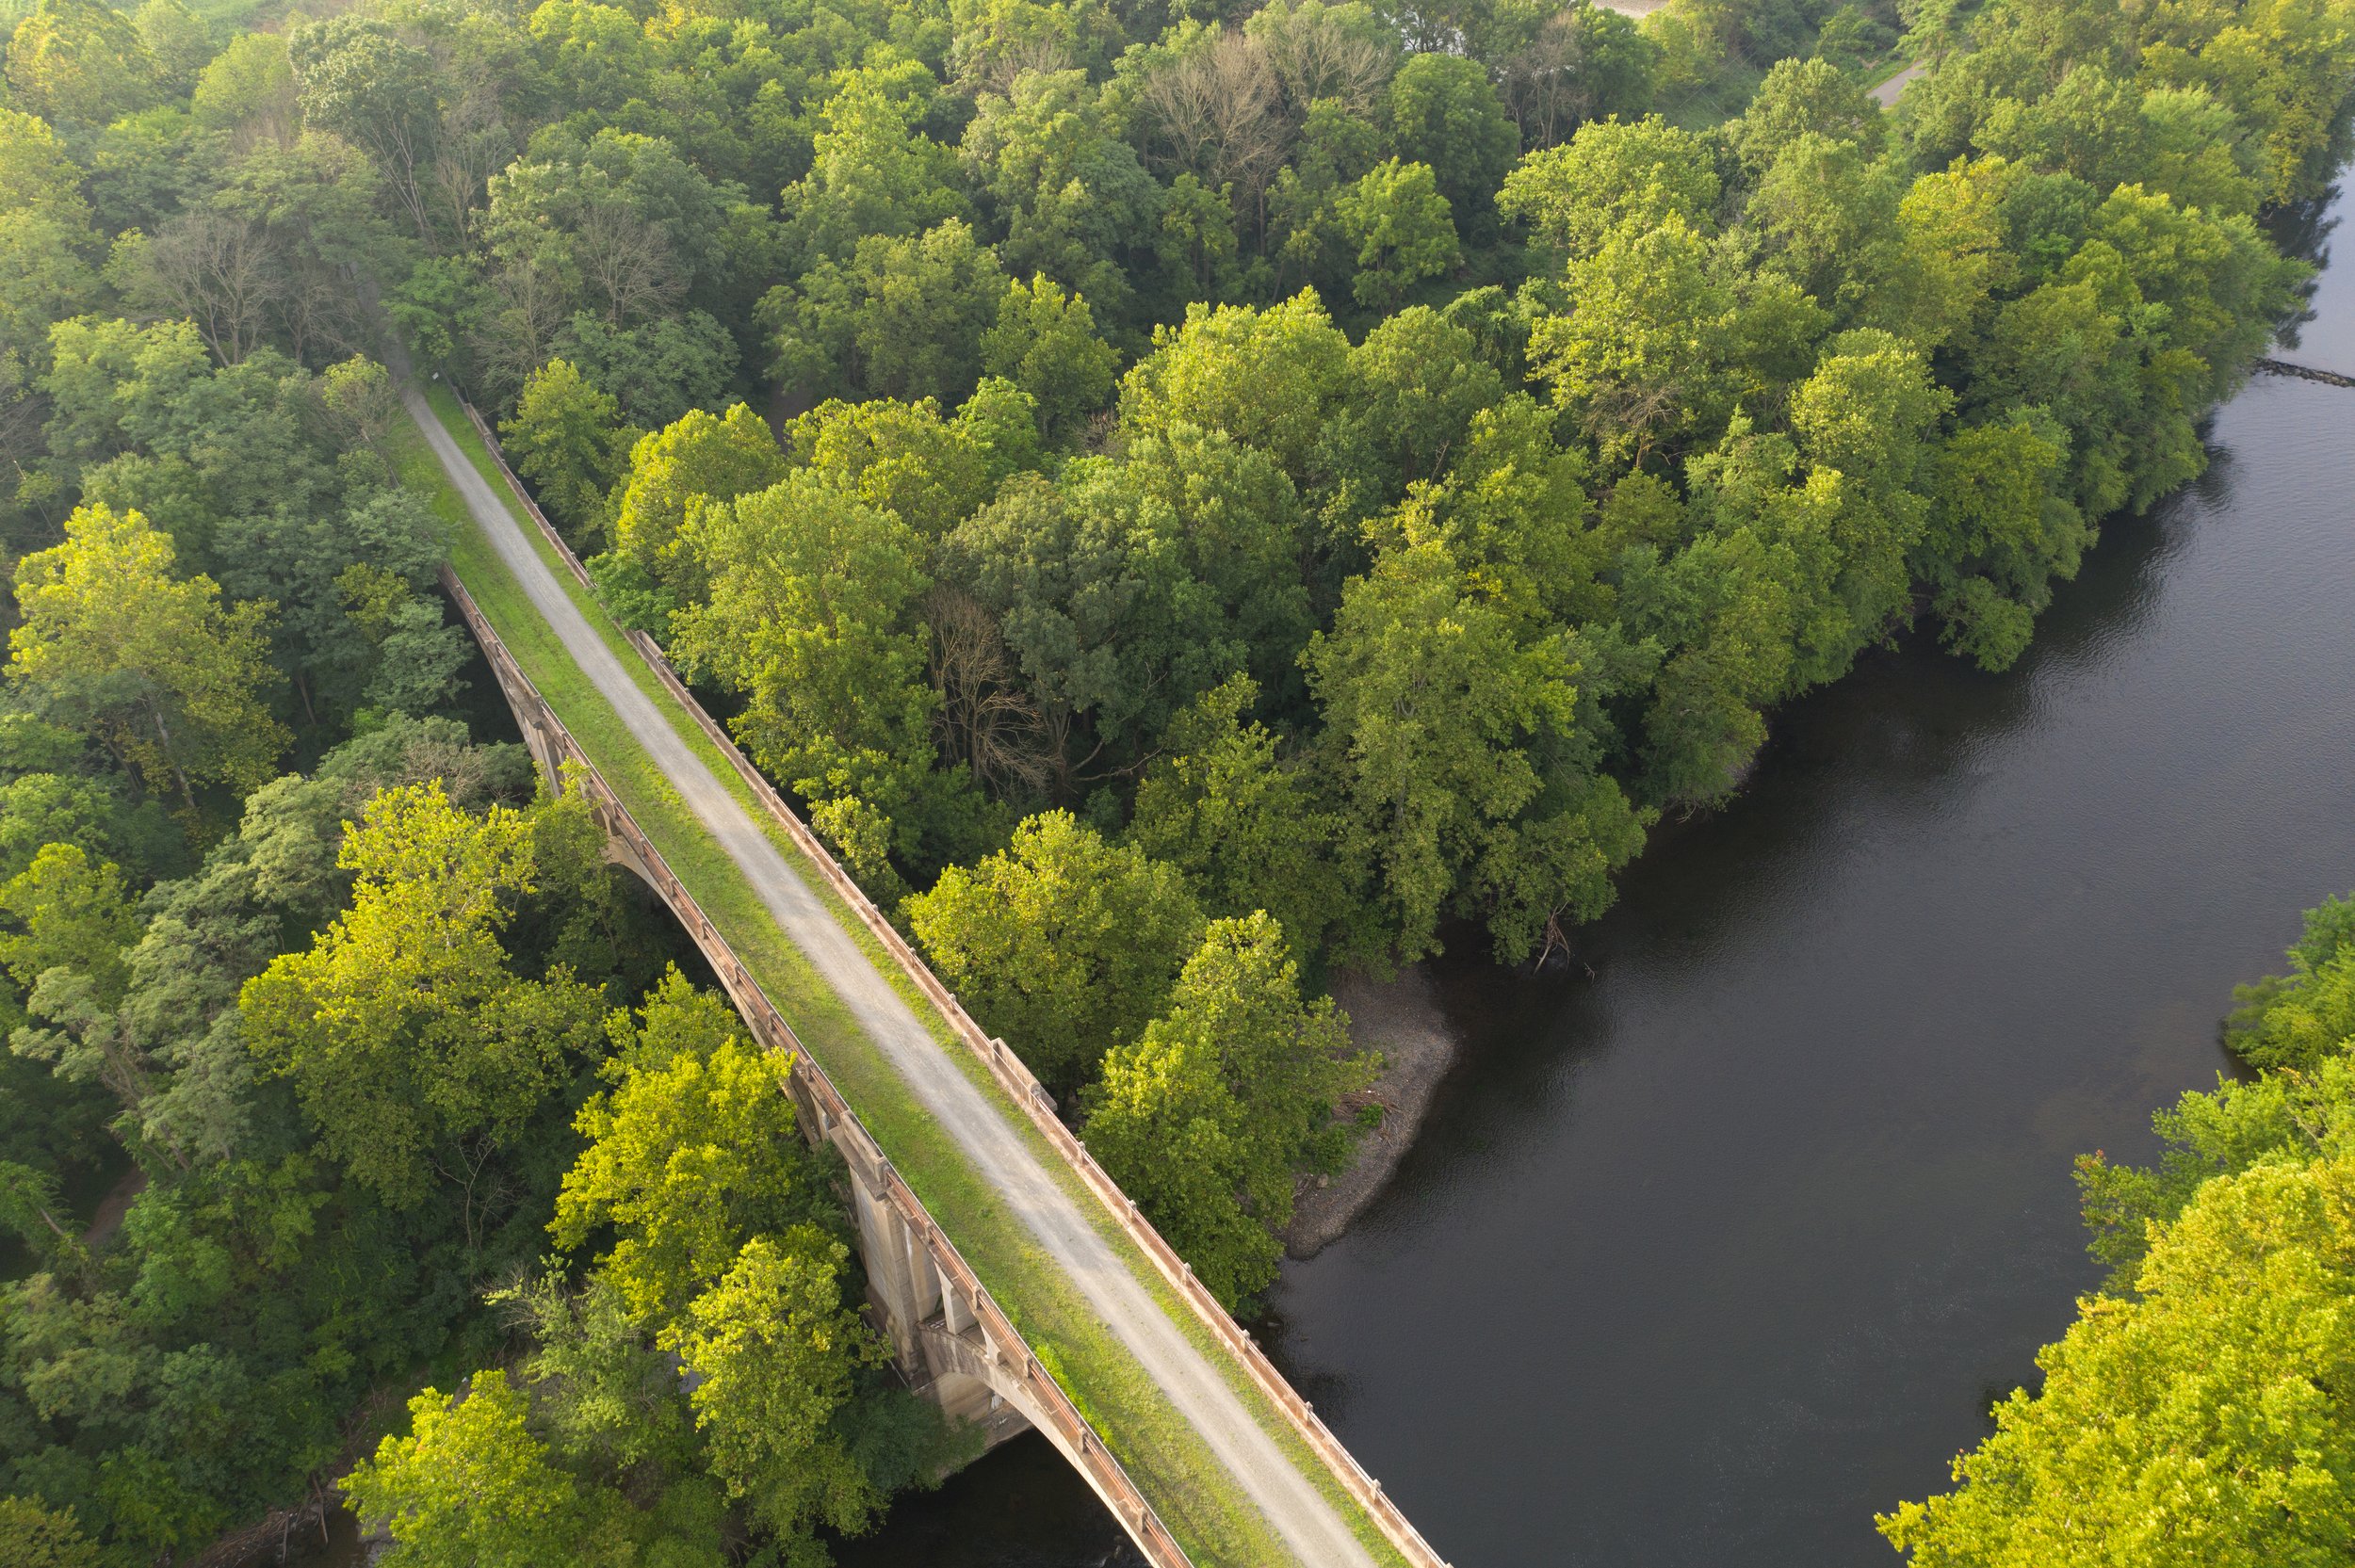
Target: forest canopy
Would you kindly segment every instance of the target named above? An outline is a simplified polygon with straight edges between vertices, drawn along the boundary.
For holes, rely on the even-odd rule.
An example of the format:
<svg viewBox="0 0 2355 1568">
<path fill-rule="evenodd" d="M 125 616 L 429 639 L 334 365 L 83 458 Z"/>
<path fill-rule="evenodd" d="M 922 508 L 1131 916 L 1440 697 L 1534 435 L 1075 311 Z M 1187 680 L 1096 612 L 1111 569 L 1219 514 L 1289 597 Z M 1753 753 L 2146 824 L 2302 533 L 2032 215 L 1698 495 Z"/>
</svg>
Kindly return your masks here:
<svg viewBox="0 0 2355 1568">
<path fill-rule="evenodd" d="M 442 377 L 475 402 L 620 621 L 658 637 L 740 741 L 1231 1305 L 1265 1290 L 1298 1180 L 1346 1160 L 1374 1067 L 1322 992 L 1336 965 L 1383 970 L 1467 944 L 1514 962 L 1562 951 L 1663 817 L 1715 806 L 1743 783 L 1778 708 L 1916 627 L 1987 671 L 2010 666 L 2097 538 L 2201 473 L 2201 419 L 2244 375 L 2306 279 L 2260 219 L 2319 196 L 2347 151 L 2355 1 L 1676 0 L 1638 21 L 1585 0 L 366 0 L 320 15 L 268 0 L 0 0 L 0 542 L 13 583 L 0 724 L 0 1533 L 128 1564 L 192 1551 L 336 1478 L 414 1560 L 810 1561 L 960 1450 L 881 1370 L 830 1179 L 674 929 L 597 857 L 593 826 L 530 774 L 436 584 L 447 544 L 430 497 L 400 483 L 402 376 Z M 2187 1165 L 2087 1176 L 2115 1261 L 2146 1269 L 2136 1334 L 2234 1334 L 2208 1306 L 2248 1283 L 2187 1264 L 2263 1226 L 2331 1249 L 2330 1151 L 2189 1195 Z M 2302 1094 L 2335 1069 L 2325 979 L 2282 983 L 2242 1030 L 2263 1095 Z M 1898 1518 L 1920 1560 L 1963 1562 L 2009 1529 L 1982 1485 Z M 2037 1474 L 2056 1418 L 2020 1413 L 1983 1464 Z M 775 1145 L 675 1192 L 666 1150 Z M 1925 70 L 1888 111 L 1867 89 L 1908 62 Z"/>
</svg>

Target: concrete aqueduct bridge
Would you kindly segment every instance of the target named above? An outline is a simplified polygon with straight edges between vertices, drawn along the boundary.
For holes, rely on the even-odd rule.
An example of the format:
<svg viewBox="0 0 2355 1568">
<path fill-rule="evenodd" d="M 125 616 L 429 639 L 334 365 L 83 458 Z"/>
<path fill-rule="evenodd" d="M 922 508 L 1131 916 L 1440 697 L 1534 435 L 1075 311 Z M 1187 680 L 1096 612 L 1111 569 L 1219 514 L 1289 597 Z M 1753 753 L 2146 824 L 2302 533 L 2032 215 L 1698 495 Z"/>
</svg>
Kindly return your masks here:
<svg viewBox="0 0 2355 1568">
<path fill-rule="evenodd" d="M 841 1154 L 874 1320 L 911 1387 L 996 1442 L 1034 1427 L 1077 1468 L 1156 1568 L 1447 1566 L 1064 1124 L 1050 1098 L 1012 1050 L 982 1030 L 689 691 L 653 639 L 606 622 L 582 566 L 506 466 L 490 428 L 472 409 L 411 388 L 403 394 L 423 443 L 402 464 L 409 483 L 437 486 L 455 533 L 445 582 L 551 785 L 584 795 L 617 859 L 652 886 L 694 940 L 756 1040 L 779 1056 L 804 1134 Z M 797 1008 L 800 1033 L 775 1002 Z"/>
</svg>

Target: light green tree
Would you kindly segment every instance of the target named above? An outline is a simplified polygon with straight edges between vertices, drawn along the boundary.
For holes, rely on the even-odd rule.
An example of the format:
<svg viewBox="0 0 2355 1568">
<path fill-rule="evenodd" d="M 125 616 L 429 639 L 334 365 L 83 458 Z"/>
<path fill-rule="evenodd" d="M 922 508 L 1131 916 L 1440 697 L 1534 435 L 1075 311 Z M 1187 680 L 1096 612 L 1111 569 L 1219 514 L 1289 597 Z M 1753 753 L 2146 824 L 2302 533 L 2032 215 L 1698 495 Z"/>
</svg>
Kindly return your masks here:
<svg viewBox="0 0 2355 1568">
<path fill-rule="evenodd" d="M 1087 1095 L 1086 1138 L 1091 1150 L 1226 1305 L 1237 1309 L 1273 1280 L 1280 1254 L 1279 1231 L 1290 1221 L 1297 1175 L 1340 1169 L 1351 1143 L 1351 1125 L 1334 1120 L 1337 1101 L 1371 1083 L 1377 1062 L 1349 1050 L 1346 1022 L 1327 998 L 1304 1003 L 1282 930 L 1266 913 L 1211 922 L 1178 980 L 1165 1011 L 1135 1041 L 1106 1055 L 1101 1081 Z"/>
<path fill-rule="evenodd" d="M 1248 307 L 1189 305 L 1183 324 L 1156 328 L 1154 352 L 1129 369 L 1121 385 L 1121 418 L 1126 431 L 1161 435 L 1179 422 L 1217 430 L 1275 456 L 1297 483 L 1307 476 L 1316 441 L 1345 385 L 1349 341 L 1336 329 L 1312 291 L 1307 291 L 1264 311 Z"/>
<path fill-rule="evenodd" d="M 2209 1181 L 2178 1218 L 2156 1231 L 2130 1297 L 2087 1297 L 2067 1336 L 2039 1354 L 2040 1392 L 2017 1391 L 1995 1409 L 1996 1433 L 1955 1463 L 1956 1490 L 1880 1517 L 1882 1532 L 1920 1568 L 2083 1568 L 2132 1561 L 2139 1568 L 2322 1568 L 2355 1552 L 2355 1426 L 2347 1410 L 2355 1381 L 2355 1340 L 2345 1329 L 2355 1310 L 2355 1156 L 2341 1154 L 2313 1162 L 2270 1162 Z"/>
<path fill-rule="evenodd" d="M 90 133 L 159 99 L 162 86 L 154 62 L 127 13 L 92 0 L 39 0 L 16 25 L 7 51 L 5 76 L 17 105 L 57 124 L 69 124 Z"/>
<path fill-rule="evenodd" d="M 696 409 L 666 428 L 639 438 L 631 451 L 628 466 L 612 502 L 612 548 L 650 574 L 676 585 L 682 599 L 696 597 L 691 553 L 681 549 L 680 531 L 701 507 L 767 488 L 784 478 L 789 464 L 773 433 L 755 412 L 739 402 L 721 415 Z"/>
<path fill-rule="evenodd" d="M 950 866 L 932 890 L 906 901 L 907 914 L 933 964 L 984 1026 L 1002 1036 L 1051 1089 L 1069 1091 L 1090 1079 L 1106 1048 L 1134 1039 L 1162 1006 L 1183 961 L 1196 944 L 1203 920 L 1180 873 L 1131 847 L 1113 845 L 1065 812 L 1051 812 L 1025 819 L 1007 849 L 969 867 Z"/>
<path fill-rule="evenodd" d="M 1705 232 L 1713 222 L 1721 186 L 1709 144 L 1700 134 L 1669 125 L 1656 114 L 1636 121 L 1597 121 L 1581 125 L 1569 142 L 1526 154 L 1505 178 L 1497 201 L 1504 214 L 1528 225 L 1535 237 L 1571 259 L 1592 254 L 1612 233 L 1628 223 L 1649 228 L 1672 215 Z"/>
<path fill-rule="evenodd" d="M 526 380 L 513 417 L 500 424 L 505 445 L 519 473 L 531 481 L 542 502 L 577 545 L 603 513 L 606 493 L 613 487 L 640 433 L 623 427 L 618 404 L 584 378 L 576 365 L 555 358 Z"/>
<path fill-rule="evenodd" d="M 775 286 L 761 301 L 761 318 L 771 328 L 778 380 L 821 394 L 854 394 L 961 400 L 972 390 L 982 371 L 982 340 L 998 316 L 1007 282 L 996 253 L 963 218 L 950 218 L 918 235 L 869 234 L 844 261 L 824 260 L 796 281 Z"/>
<path fill-rule="evenodd" d="M 916 235 L 947 218 L 968 216 L 955 170 L 955 152 L 916 130 L 940 88 L 929 70 L 916 59 L 901 59 L 837 73 L 833 91 L 819 109 L 813 158 L 808 174 L 784 190 L 782 203 L 792 244 L 805 260 L 847 259 L 864 235 Z"/>
<path fill-rule="evenodd" d="M 590 1143 L 564 1177 L 549 1229 L 560 1246 L 570 1253 L 609 1225 L 618 1237 L 599 1267 L 635 1319 L 655 1326 L 668 1321 L 727 1272 L 743 1244 L 755 1234 L 790 1235 L 803 1246 L 823 1246 L 825 1238 L 808 1228 L 816 1199 L 783 1077 L 788 1063 L 769 1058 L 751 1042 L 723 998 L 693 987 L 674 968 L 646 998 L 637 1019 L 618 1011 L 607 1021 L 615 1054 L 602 1072 L 611 1087 L 588 1100 L 574 1125 Z"/>
<path fill-rule="evenodd" d="M 452 1398 L 429 1385 L 410 1400 L 410 1431 L 384 1437 L 372 1457 L 360 1462 L 340 1482 L 348 1505 L 366 1526 L 389 1530 L 399 1560 L 425 1568 L 536 1568 L 555 1555 L 569 1555 L 580 1545 L 589 1506 L 576 1479 L 554 1463 L 547 1447 L 527 1425 L 529 1398 L 496 1368 L 476 1372 L 462 1394 Z"/>
<path fill-rule="evenodd" d="M 1715 380 L 1730 315 L 1730 300 L 1706 271 L 1707 241 L 1684 218 L 1673 213 L 1653 225 L 1630 221 L 1610 232 L 1589 257 L 1569 262 L 1563 286 L 1568 311 L 1541 318 L 1531 332 L 1529 353 L 1534 375 L 1551 385 L 1558 403 L 1574 414 L 1608 455 L 1640 463 L 1653 446 L 1721 418 Z"/>
<path fill-rule="evenodd" d="M 24 558 L 16 571 L 16 595 L 22 622 L 10 634 L 9 681 L 50 719 L 103 740 L 152 790 L 177 790 L 193 812 L 197 786 L 222 784 L 245 790 L 266 779 L 290 738 L 260 699 L 275 677 L 265 658 L 268 604 L 250 602 L 225 608 L 210 577 L 176 578 L 174 546 L 139 513 L 95 505 L 79 508 L 68 521 L 63 543 Z"/>
<path fill-rule="evenodd" d="M 30 1499 L 14 1496 L 0 1498 L 0 1568 L 99 1568 L 99 1547 L 81 1533 L 73 1509 L 50 1510 Z"/>
<path fill-rule="evenodd" d="M 1439 194 L 1429 166 L 1389 160 L 1375 168 L 1336 201 L 1335 209 L 1343 233 L 1356 248 L 1357 273 L 1352 286 L 1359 304 L 1372 308 L 1392 308 L 1409 286 L 1423 279 L 1439 275 L 1456 266 L 1460 253 L 1447 199 Z"/>
<path fill-rule="evenodd" d="M 596 1036 L 598 994 L 560 967 L 536 981 L 517 974 L 501 938 L 521 897 L 534 886 L 533 817 L 499 805 L 478 816 L 456 807 L 437 782 L 383 791 L 345 836 L 336 864 L 355 876 L 350 907 L 302 951 L 283 956 L 243 988 L 240 1002 L 247 1045 L 270 1072 L 288 1078 L 328 1153 L 360 1180 L 400 1205 L 420 1202 L 437 1170 L 479 1169 L 490 1152 L 512 1140 Z"/>
<path fill-rule="evenodd" d="M 2072 579 L 2095 531 L 2058 489 L 2065 455 L 2058 432 L 2024 415 L 2006 423 L 1968 425 L 1954 431 L 1934 459 L 1929 478 L 1929 524 L 1916 550 L 1915 574 L 1933 588 L 1933 607 L 1944 622 L 1943 641 L 1990 671 L 2007 668 L 2028 645 L 2037 614 L 2050 602 L 2054 582 Z"/>
<path fill-rule="evenodd" d="M 937 403 L 929 397 L 912 403 L 880 398 L 856 403 L 832 399 L 796 419 L 787 433 L 796 461 L 836 489 L 896 517 L 926 540 L 938 540 L 989 498 L 1001 479 L 1026 462 L 1036 433 L 1026 412 L 1021 424 L 1031 439 L 1013 451 L 1001 450 L 997 431 L 979 396 L 952 417 L 944 418 Z"/>
</svg>

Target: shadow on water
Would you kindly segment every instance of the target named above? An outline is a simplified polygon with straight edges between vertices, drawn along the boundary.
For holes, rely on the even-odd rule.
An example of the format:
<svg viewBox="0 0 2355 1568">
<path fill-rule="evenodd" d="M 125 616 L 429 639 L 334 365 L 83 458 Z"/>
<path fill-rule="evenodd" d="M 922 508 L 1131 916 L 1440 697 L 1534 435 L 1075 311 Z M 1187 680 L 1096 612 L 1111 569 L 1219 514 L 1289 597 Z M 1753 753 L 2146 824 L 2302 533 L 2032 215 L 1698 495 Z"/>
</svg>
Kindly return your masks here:
<svg viewBox="0 0 2355 1568">
<path fill-rule="evenodd" d="M 950 1479 L 939 1493 L 901 1498 L 883 1533 L 836 1546 L 836 1568 L 1145 1568 L 1144 1560 L 1068 1464 L 1044 1439 L 1031 1432 L 1006 1444 Z"/>
</svg>

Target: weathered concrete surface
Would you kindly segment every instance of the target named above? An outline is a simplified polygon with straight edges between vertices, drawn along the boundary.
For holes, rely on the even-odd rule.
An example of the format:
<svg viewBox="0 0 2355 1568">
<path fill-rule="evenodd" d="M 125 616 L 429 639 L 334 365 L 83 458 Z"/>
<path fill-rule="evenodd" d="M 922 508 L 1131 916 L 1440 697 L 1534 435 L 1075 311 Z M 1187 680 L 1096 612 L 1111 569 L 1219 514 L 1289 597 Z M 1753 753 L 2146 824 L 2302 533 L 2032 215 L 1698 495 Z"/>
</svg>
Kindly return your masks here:
<svg viewBox="0 0 2355 1568">
<path fill-rule="evenodd" d="M 1329 990 L 1340 1010 L 1349 1016 L 1354 1043 L 1383 1055 L 1385 1069 L 1363 1098 L 1383 1107 L 1381 1125 L 1364 1137 L 1352 1166 L 1326 1183 L 1305 1182 L 1297 1195 L 1292 1221 L 1283 1233 L 1288 1254 L 1307 1259 L 1338 1237 L 1378 1194 L 1413 1142 L 1438 1082 L 1456 1059 L 1461 1043 L 1445 1018 L 1428 974 L 1420 966 L 1410 966 L 1388 982 L 1349 971 L 1333 976 Z"/>
<path fill-rule="evenodd" d="M 565 591 L 501 496 L 483 478 L 418 393 L 404 391 L 408 410 L 476 521 L 570 655 L 709 832 L 745 875 L 771 916 L 842 999 L 859 1025 L 1005 1206 L 1057 1263 L 1117 1340 L 1133 1355 L 1306 1568 L 1372 1568 L 1372 1560 L 1331 1504 L 1253 1418 L 1218 1371 L 1167 1316 L 1073 1201 L 1044 1169 L 1014 1126 L 962 1072 L 748 814 L 642 689 Z"/>
</svg>

